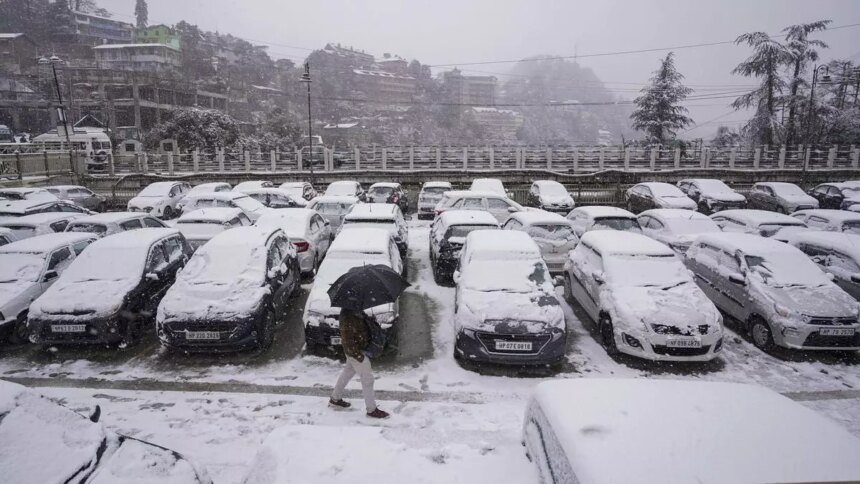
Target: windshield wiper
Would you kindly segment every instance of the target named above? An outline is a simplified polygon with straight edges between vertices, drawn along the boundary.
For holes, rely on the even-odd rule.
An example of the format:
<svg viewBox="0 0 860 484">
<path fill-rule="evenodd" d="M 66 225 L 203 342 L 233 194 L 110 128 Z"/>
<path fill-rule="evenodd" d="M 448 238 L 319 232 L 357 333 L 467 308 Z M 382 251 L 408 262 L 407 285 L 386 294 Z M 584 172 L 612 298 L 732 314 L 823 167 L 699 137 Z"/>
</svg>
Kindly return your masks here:
<svg viewBox="0 0 860 484">
<path fill-rule="evenodd" d="M 666 286 L 661 289 L 665 291 L 676 287 L 677 287 L 688 282 L 689 281 L 681 281 L 674 284 L 667 286 Z"/>
</svg>

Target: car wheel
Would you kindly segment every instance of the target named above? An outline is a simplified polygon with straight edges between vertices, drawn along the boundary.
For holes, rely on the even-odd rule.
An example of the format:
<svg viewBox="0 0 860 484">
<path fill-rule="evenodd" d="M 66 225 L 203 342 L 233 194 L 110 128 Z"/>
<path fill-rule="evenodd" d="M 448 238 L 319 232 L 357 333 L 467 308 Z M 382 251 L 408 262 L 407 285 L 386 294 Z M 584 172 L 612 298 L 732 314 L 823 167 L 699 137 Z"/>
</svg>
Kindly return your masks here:
<svg viewBox="0 0 860 484">
<path fill-rule="evenodd" d="M 173 218 L 174 214 L 172 207 L 168 206 L 164 209 L 163 215 L 163 219 L 165 220 L 169 220 Z"/>
<path fill-rule="evenodd" d="M 564 278 L 563 291 L 564 289 L 563 295 L 564 299 L 569 302 L 573 301 L 572 289 L 572 285 L 571 287 L 572 282 L 569 275 L 565 274 Z"/>
<path fill-rule="evenodd" d="M 778 207 L 777 205 L 777 210 L 776 210 L 778 213 L 785 214 L 787 213 L 785 209 L 785 208 L 780 205 Z"/>
<path fill-rule="evenodd" d="M 267 349 L 273 344 L 276 317 L 274 309 L 270 308 L 267 312 L 262 324 L 262 327 L 258 329 L 257 343 L 258 349 Z"/>
<path fill-rule="evenodd" d="M 710 211 L 708 206 L 705 202 L 700 202 L 698 205 L 698 211 L 703 214 L 708 215 L 709 215 L 711 211 Z"/>
<path fill-rule="evenodd" d="M 96 208 L 96 211 L 102 213 L 106 212 L 107 208 L 106 209 L 106 204 L 105 202 L 100 202 Z"/>
<path fill-rule="evenodd" d="M 618 354 L 617 346 L 614 337 L 614 329 L 610 317 L 607 315 L 601 315 L 598 328 L 601 338 L 601 342 L 608 355 L 614 355 Z"/>
<path fill-rule="evenodd" d="M 27 318 L 25 314 L 21 314 L 15 321 L 9 336 L 9 341 L 14 344 L 21 344 L 29 342 L 29 330 L 27 326 Z"/>
<path fill-rule="evenodd" d="M 749 326 L 749 333 L 755 346 L 765 351 L 768 351 L 772 349 L 774 345 L 773 337 L 771 329 L 768 324 L 762 317 L 754 316 L 751 320 Z"/>
<path fill-rule="evenodd" d="M 626 205 L 627 206 L 627 210 L 632 213 L 635 213 L 633 204 L 629 201 L 628 201 Z"/>
</svg>

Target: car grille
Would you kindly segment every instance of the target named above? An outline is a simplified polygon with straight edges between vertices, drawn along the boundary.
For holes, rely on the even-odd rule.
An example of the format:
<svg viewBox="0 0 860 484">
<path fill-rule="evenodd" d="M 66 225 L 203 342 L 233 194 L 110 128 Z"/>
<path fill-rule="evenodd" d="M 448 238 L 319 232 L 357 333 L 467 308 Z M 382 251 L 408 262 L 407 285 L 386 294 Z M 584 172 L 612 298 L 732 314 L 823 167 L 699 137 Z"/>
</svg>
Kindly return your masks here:
<svg viewBox="0 0 860 484">
<path fill-rule="evenodd" d="M 697 334 L 702 335 L 706 335 L 709 331 L 709 325 L 699 325 L 695 330 L 682 329 L 675 326 L 658 324 L 652 324 L 651 326 L 655 333 L 665 335 L 671 335 L 692 336 Z"/>
<path fill-rule="evenodd" d="M 836 336 L 827 336 L 816 333 L 811 333 L 806 339 L 803 344 L 804 347 L 824 347 L 829 348 L 852 347 L 856 347 L 860 346 L 860 333 L 855 333 L 854 337 Z"/>
<path fill-rule="evenodd" d="M 837 326 L 852 325 L 857 323 L 857 319 L 849 317 L 835 318 L 818 318 L 814 317 L 810 319 L 809 324 L 813 325 L 832 326 Z"/>
<path fill-rule="evenodd" d="M 680 348 L 657 345 L 652 345 L 653 351 L 657 354 L 667 356 L 683 357 L 684 356 L 701 356 L 707 354 L 710 349 L 710 345 L 706 345 L 699 348 Z"/>
<path fill-rule="evenodd" d="M 796 209 L 797 211 L 802 210 L 815 209 L 816 207 L 812 205 L 799 205 Z"/>
<path fill-rule="evenodd" d="M 487 351 L 492 353 L 515 354 L 538 354 L 551 338 L 550 334 L 504 334 L 477 332 L 476 335 L 478 339 Z M 514 342 L 533 342 L 532 351 L 502 350 L 495 349 L 495 340 Z"/>
</svg>

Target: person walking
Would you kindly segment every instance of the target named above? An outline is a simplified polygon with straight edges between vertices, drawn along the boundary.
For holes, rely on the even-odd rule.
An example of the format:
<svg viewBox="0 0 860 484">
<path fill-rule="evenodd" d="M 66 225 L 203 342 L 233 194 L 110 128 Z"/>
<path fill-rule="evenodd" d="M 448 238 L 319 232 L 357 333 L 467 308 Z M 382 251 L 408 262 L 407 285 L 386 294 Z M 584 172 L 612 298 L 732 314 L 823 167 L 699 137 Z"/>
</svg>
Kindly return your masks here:
<svg viewBox="0 0 860 484">
<path fill-rule="evenodd" d="M 345 308 L 340 311 L 339 322 L 342 344 L 346 359 L 346 364 L 337 381 L 330 398 L 329 405 L 342 408 L 348 408 L 352 405 L 342 399 L 346 386 L 355 374 L 359 375 L 362 387 L 362 392 L 366 407 L 367 416 L 373 418 L 385 418 L 390 417 L 388 413 L 378 408 L 375 401 L 374 380 L 368 348 L 371 342 L 371 333 L 366 314 L 360 310 Z"/>
</svg>

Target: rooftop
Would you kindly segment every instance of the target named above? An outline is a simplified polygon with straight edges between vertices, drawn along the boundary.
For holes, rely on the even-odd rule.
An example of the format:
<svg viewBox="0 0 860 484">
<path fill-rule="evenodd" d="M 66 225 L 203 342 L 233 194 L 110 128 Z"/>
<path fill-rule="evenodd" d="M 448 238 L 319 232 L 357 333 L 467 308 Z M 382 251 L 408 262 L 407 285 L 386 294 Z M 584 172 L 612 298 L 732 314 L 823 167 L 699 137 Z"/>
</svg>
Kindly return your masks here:
<svg viewBox="0 0 860 484">
<path fill-rule="evenodd" d="M 581 207 L 574 209 L 575 212 L 587 214 L 586 215 L 591 218 L 612 217 L 621 217 L 635 219 L 636 217 L 634 214 L 626 210 L 615 207 L 607 206 L 587 206 L 585 207 Z"/>
<path fill-rule="evenodd" d="M 789 215 L 769 211 L 752 209 L 734 209 L 717 212 L 710 217 L 714 218 L 722 216 L 743 222 L 751 225 L 772 224 L 804 225 L 803 222 Z"/>
<path fill-rule="evenodd" d="M 479 230 L 468 233 L 466 241 L 466 245 L 472 253 L 477 254 L 483 252 L 501 255 L 508 254 L 527 254 L 539 258 L 541 257 L 539 248 L 534 241 L 527 233 L 520 231 L 507 230 L 501 231 L 483 230 Z"/>
<path fill-rule="evenodd" d="M 680 209 L 652 209 L 641 212 L 639 216 L 649 215 L 663 220 L 680 219 L 685 220 L 708 219 L 710 218 L 706 215 L 692 210 Z"/>
<path fill-rule="evenodd" d="M 581 242 L 593 248 L 603 256 L 668 256 L 675 253 L 667 246 L 655 240 L 643 235 L 631 232 L 617 231 L 591 231 L 583 234 Z"/>
<path fill-rule="evenodd" d="M 718 247 L 732 253 L 739 250 L 747 254 L 766 256 L 773 253 L 790 251 L 793 252 L 798 250 L 787 244 L 771 238 L 761 237 L 757 235 L 733 232 L 716 232 L 714 233 L 707 233 L 699 236 L 696 240 Z"/>
<path fill-rule="evenodd" d="M 421 186 L 424 188 L 451 188 L 452 186 L 450 182 L 444 181 L 428 181 L 430 182 L 426 182 Z"/>
<path fill-rule="evenodd" d="M 89 215 L 76 219 L 75 222 L 88 223 L 119 223 L 130 219 L 139 218 L 147 214 L 140 212 L 106 212 L 97 214 Z"/>
<path fill-rule="evenodd" d="M 345 220 L 355 220 L 370 219 L 389 218 L 394 219 L 397 208 L 397 204 L 377 203 L 363 203 L 361 204 L 356 204 L 345 217 Z"/>
<path fill-rule="evenodd" d="M 90 249 L 95 252 L 99 249 L 125 249 L 148 248 L 154 243 L 170 235 L 179 234 L 178 230 L 171 228 L 145 228 L 121 232 L 103 238 L 93 243 Z"/>
<path fill-rule="evenodd" d="M 327 259 L 333 254 L 340 252 L 370 252 L 387 253 L 391 240 L 391 235 L 389 231 L 385 229 L 371 228 L 354 228 L 349 230 L 349 237 L 336 237 L 327 252 Z"/>
<path fill-rule="evenodd" d="M 557 224 L 569 225 L 570 221 L 563 216 L 559 214 L 541 210 L 525 210 L 511 214 L 510 218 L 518 220 L 525 225 L 548 224 Z"/>
<path fill-rule="evenodd" d="M 87 233 L 59 232 L 32 237 L 8 244 L 0 247 L 0 253 L 9 252 L 43 253 L 48 252 L 60 247 L 83 240 L 93 239 L 95 234 Z"/>
</svg>

